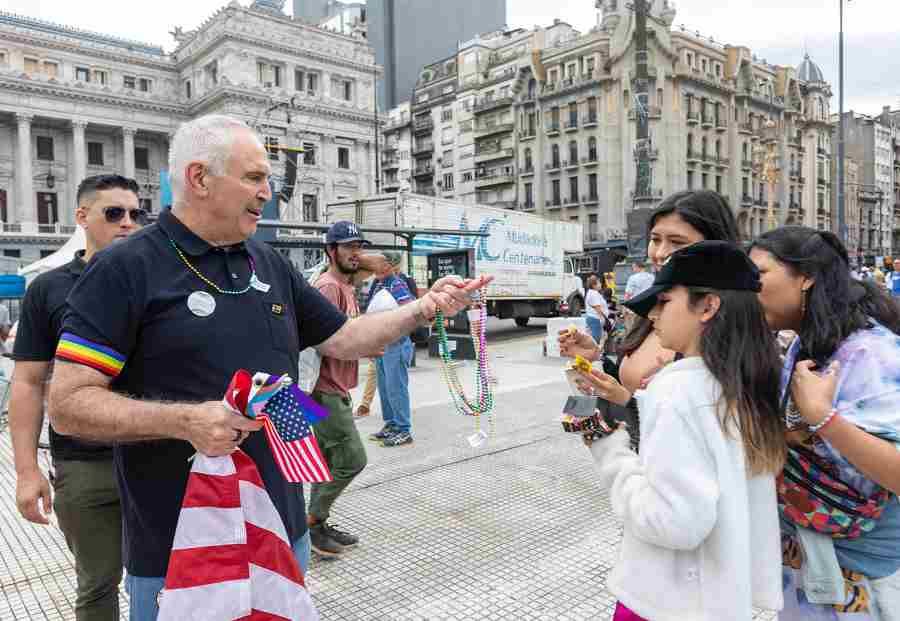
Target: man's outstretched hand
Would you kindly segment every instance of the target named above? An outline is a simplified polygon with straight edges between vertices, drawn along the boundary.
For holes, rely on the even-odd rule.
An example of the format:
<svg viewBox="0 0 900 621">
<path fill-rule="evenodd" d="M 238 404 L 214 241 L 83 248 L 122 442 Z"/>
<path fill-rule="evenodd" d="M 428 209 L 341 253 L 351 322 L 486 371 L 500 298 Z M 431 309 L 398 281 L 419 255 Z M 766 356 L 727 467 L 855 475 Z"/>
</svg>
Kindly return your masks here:
<svg viewBox="0 0 900 621">
<path fill-rule="evenodd" d="M 473 300 L 470 294 L 475 291 L 484 287 L 493 280 L 493 276 L 483 276 L 473 279 L 463 279 L 457 276 L 446 276 L 435 282 L 427 293 L 419 299 L 420 309 L 425 319 L 429 321 L 433 320 L 437 312 L 441 311 L 446 316 L 453 316 L 470 306 Z"/>
</svg>

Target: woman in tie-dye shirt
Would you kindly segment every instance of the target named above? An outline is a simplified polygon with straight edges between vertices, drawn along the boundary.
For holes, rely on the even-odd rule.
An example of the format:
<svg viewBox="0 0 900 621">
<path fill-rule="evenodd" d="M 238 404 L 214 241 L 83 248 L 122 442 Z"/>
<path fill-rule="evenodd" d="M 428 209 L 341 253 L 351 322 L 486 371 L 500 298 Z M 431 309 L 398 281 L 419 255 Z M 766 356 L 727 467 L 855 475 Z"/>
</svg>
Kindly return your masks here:
<svg viewBox="0 0 900 621">
<path fill-rule="evenodd" d="M 772 330 L 792 330 L 798 335 L 786 352 L 781 384 L 790 445 L 808 450 L 829 467 L 831 473 L 868 499 L 885 490 L 890 494 L 873 528 L 854 538 L 834 538 L 803 529 L 791 519 L 794 497 L 786 493 L 779 495 L 783 523 L 785 608 L 779 618 L 783 621 L 900 621 L 900 505 L 896 497 L 900 483 L 900 307 L 873 284 L 852 279 L 847 252 L 835 235 L 803 227 L 784 227 L 764 234 L 752 247 L 750 255 L 761 271 L 763 288 L 759 296 Z M 812 582 L 811 577 L 832 576 L 832 582 Z"/>
</svg>

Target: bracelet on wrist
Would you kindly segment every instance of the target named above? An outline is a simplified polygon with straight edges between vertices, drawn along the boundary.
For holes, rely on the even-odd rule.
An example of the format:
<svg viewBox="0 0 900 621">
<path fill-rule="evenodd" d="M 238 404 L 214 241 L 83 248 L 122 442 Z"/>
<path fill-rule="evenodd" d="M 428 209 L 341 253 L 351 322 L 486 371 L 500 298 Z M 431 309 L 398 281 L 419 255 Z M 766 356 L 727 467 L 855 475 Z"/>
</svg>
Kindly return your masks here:
<svg viewBox="0 0 900 621">
<path fill-rule="evenodd" d="M 814 425 L 808 426 L 809 433 L 814 434 L 818 433 L 831 423 L 838 415 L 837 409 L 831 409 L 824 419 L 823 419 L 818 423 Z"/>
</svg>

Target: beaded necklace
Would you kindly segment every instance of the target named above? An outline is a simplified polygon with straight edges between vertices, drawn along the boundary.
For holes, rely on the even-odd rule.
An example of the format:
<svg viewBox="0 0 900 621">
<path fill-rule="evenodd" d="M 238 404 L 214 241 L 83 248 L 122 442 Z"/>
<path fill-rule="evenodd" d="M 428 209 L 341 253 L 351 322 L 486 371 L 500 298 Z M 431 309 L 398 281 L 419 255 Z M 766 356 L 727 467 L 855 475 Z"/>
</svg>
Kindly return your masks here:
<svg viewBox="0 0 900 621">
<path fill-rule="evenodd" d="M 476 434 L 481 432 L 481 415 L 488 418 L 490 436 L 494 437 L 495 425 L 493 414 L 494 400 L 486 347 L 486 329 L 487 319 L 486 306 L 480 303 L 478 308 L 468 311 L 471 338 L 475 348 L 476 362 L 475 373 L 476 395 L 474 400 L 467 396 L 456 371 L 457 365 L 452 360 L 442 312 L 438 311 L 435 318 L 435 327 L 438 340 L 438 348 L 442 363 L 441 368 L 445 382 L 448 386 L 454 405 L 458 413 L 476 417 Z M 482 294 L 478 293 L 476 297 L 480 300 Z"/>
<path fill-rule="evenodd" d="M 255 264 L 251 256 L 248 253 L 248 261 L 251 273 L 248 285 L 244 288 L 240 290 L 231 290 L 222 288 L 201 273 L 187 258 L 182 251 L 172 239 L 168 239 L 180 258 L 187 267 L 192 272 L 205 283 L 214 290 L 220 294 L 231 295 L 241 295 L 247 293 L 252 287 L 256 279 Z"/>
</svg>

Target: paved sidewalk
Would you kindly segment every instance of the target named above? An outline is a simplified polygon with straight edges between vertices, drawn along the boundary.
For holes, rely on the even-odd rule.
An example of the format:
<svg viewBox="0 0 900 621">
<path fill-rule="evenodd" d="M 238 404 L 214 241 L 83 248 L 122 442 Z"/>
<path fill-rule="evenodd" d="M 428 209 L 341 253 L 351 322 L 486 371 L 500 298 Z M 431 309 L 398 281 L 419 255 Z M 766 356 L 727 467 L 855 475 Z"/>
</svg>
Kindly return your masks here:
<svg viewBox="0 0 900 621">
<path fill-rule="evenodd" d="M 614 559 L 622 528 L 612 514 L 606 495 L 596 489 L 592 461 L 578 439 L 561 433 L 557 416 L 566 393 L 561 361 L 541 357 L 540 337 L 528 337 L 491 346 L 498 383 L 495 435 L 485 445 L 472 449 L 466 438 L 474 432 L 476 420 L 454 413 L 438 364 L 419 349 L 418 367 L 411 371 L 414 445 L 387 449 L 368 441 L 369 466 L 337 502 L 332 521 L 361 536 L 361 543 L 339 560 L 314 560 L 307 579 L 323 620 L 539 620 L 609 620 L 614 602 L 602 586 Z M 30 526 L 18 517 L 14 504 L 14 482 L 8 433 L 2 432 L 0 444 L 0 620 L 73 619 L 74 576 L 69 555 L 57 529 Z M 382 427 L 377 396 L 372 415 L 357 422 L 364 437 Z M 460 368 L 461 377 L 471 386 L 472 366 Z"/>
</svg>

